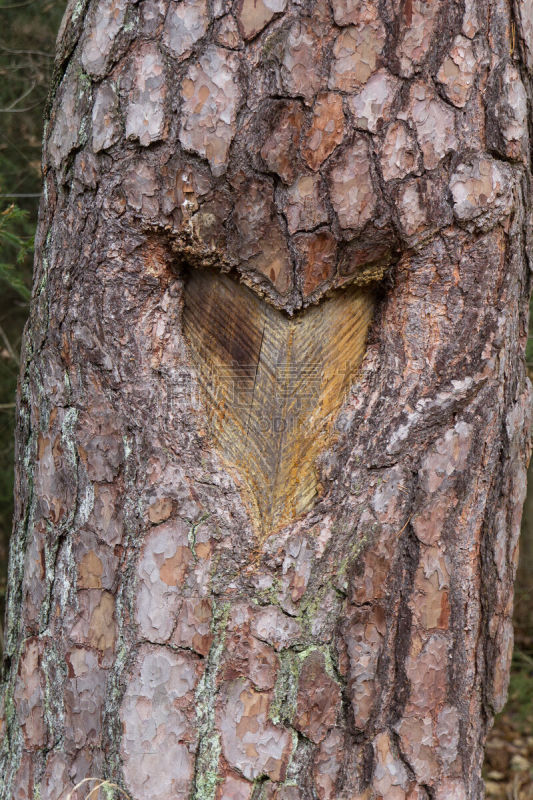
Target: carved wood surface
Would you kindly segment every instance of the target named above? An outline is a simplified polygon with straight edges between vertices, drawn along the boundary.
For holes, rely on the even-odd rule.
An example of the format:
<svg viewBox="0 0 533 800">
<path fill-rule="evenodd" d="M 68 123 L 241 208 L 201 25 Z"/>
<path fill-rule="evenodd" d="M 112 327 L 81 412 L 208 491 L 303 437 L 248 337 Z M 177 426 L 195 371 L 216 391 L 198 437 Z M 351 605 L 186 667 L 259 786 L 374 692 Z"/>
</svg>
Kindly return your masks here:
<svg viewBox="0 0 533 800">
<path fill-rule="evenodd" d="M 229 467 L 243 483 L 247 505 L 257 533 L 263 538 L 311 509 L 319 493 L 315 461 L 333 439 L 335 421 L 363 358 L 374 305 L 373 290 L 353 288 L 338 293 L 321 304 L 291 317 L 260 300 L 246 288 L 223 276 L 198 272 L 190 276 L 185 285 L 184 332 L 191 345 L 192 359 L 207 399 L 207 418 L 212 438 Z"/>
</svg>

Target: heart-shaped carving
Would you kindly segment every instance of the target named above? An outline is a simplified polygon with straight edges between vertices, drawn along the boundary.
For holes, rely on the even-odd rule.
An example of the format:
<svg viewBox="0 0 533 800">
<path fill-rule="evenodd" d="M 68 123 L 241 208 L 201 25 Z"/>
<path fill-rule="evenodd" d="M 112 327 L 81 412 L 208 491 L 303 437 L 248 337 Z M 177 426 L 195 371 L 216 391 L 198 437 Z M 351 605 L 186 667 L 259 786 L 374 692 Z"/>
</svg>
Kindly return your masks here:
<svg viewBox="0 0 533 800">
<path fill-rule="evenodd" d="M 258 534 L 265 536 L 310 510 L 320 490 L 315 467 L 316 457 L 333 441 L 335 420 L 362 360 L 375 302 L 375 290 L 371 287 L 347 287 L 321 303 L 290 316 L 265 302 L 248 288 L 224 275 L 204 270 L 193 270 L 187 281 L 185 291 L 184 330 L 206 400 L 208 421 L 215 445 L 229 469 L 236 473 Z"/>
</svg>

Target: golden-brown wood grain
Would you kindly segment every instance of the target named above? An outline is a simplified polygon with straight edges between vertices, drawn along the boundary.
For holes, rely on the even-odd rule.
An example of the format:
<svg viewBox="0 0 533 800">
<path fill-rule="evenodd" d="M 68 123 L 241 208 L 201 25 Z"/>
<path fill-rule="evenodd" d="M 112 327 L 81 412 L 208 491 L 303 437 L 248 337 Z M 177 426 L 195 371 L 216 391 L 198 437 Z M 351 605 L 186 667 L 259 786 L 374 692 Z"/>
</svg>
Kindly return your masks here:
<svg viewBox="0 0 533 800">
<path fill-rule="evenodd" d="M 266 535 L 311 509 L 319 490 L 315 466 L 316 457 L 333 440 L 335 420 L 364 354 L 368 329 L 372 316 L 375 298 L 372 288 L 349 287 L 326 300 L 291 317 L 269 305 L 244 286 L 221 274 L 193 270 L 185 288 L 184 329 L 206 401 L 209 425 L 216 447 L 229 468 L 237 471 L 244 488 L 246 502 L 259 535 Z"/>
</svg>

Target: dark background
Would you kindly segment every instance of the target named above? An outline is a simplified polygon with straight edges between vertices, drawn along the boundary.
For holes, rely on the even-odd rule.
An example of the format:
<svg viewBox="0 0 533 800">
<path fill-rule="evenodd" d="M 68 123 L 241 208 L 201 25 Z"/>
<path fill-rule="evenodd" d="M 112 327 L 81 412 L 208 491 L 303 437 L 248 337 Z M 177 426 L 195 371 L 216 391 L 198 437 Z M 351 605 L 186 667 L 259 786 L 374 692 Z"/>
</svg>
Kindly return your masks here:
<svg viewBox="0 0 533 800">
<path fill-rule="evenodd" d="M 18 360 L 23 327 L 28 313 L 33 257 L 33 236 L 36 225 L 41 187 L 40 159 L 41 155 L 42 117 L 52 72 L 55 38 L 67 0 L 0 0 L 0 621 L 3 617 L 6 582 L 7 557 L 13 505 L 13 435 L 15 416 L 14 404 L 19 365 Z M 515 648 L 509 702 L 497 721 L 488 743 L 485 770 L 487 796 L 499 800 L 533 800 L 533 466 L 530 470 L 530 489 L 525 506 L 515 604 Z M 530 324 L 527 358 L 530 375 L 533 379 L 533 331 Z"/>
</svg>

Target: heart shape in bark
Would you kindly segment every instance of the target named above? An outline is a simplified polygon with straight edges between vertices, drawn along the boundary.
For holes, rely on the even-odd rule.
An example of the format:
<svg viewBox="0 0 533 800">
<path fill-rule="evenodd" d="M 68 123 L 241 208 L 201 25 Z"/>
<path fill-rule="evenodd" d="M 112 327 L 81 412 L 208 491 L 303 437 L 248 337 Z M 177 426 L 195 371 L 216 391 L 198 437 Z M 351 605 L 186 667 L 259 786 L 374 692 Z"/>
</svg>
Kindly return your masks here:
<svg viewBox="0 0 533 800">
<path fill-rule="evenodd" d="M 185 287 L 184 330 L 205 398 L 208 422 L 216 448 L 243 488 L 243 494 L 257 532 L 262 537 L 309 511 L 320 492 L 315 465 L 316 458 L 335 438 L 334 423 L 364 355 L 368 331 L 375 303 L 375 290 L 370 287 L 348 287 L 315 306 L 290 316 L 266 303 L 253 292 L 225 275 L 205 270 L 192 270 Z"/>
</svg>

